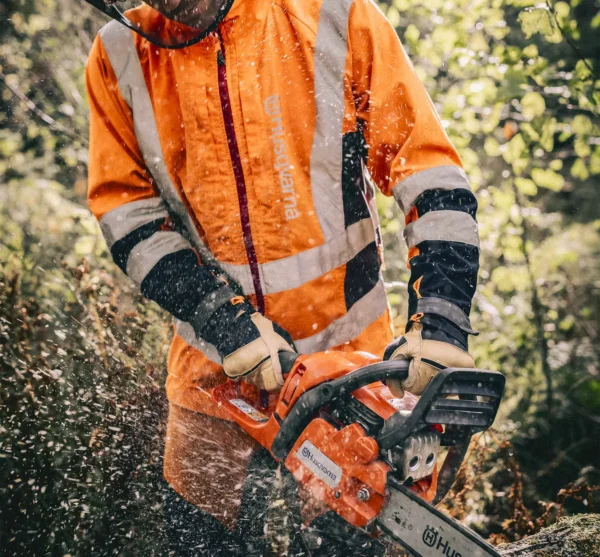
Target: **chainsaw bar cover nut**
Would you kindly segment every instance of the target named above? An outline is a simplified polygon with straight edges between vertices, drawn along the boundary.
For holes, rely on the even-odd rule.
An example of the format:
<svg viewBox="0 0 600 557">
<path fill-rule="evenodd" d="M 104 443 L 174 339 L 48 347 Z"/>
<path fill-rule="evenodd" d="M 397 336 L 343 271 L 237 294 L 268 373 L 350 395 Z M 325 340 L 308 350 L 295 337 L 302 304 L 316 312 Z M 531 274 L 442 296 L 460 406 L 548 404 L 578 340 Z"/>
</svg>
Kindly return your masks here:
<svg viewBox="0 0 600 557">
<path fill-rule="evenodd" d="M 359 500 L 366 502 L 370 499 L 370 493 L 368 489 L 364 487 L 358 491 L 357 496 Z"/>
</svg>

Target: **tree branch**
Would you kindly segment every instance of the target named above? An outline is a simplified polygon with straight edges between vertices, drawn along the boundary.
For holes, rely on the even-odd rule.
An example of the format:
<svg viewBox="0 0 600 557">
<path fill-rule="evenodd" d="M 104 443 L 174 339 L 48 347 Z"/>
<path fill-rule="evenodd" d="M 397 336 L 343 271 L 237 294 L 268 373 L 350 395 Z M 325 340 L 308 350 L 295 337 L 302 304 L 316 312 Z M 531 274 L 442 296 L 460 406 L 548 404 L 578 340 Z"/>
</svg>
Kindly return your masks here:
<svg viewBox="0 0 600 557">
<path fill-rule="evenodd" d="M 0 80 L 11 93 L 24 104 L 26 108 L 36 116 L 43 122 L 51 128 L 71 138 L 80 142 L 86 146 L 89 146 L 87 139 L 59 123 L 50 116 L 37 107 L 33 101 L 28 97 L 17 87 L 9 83 L 6 75 L 0 71 Z"/>
</svg>

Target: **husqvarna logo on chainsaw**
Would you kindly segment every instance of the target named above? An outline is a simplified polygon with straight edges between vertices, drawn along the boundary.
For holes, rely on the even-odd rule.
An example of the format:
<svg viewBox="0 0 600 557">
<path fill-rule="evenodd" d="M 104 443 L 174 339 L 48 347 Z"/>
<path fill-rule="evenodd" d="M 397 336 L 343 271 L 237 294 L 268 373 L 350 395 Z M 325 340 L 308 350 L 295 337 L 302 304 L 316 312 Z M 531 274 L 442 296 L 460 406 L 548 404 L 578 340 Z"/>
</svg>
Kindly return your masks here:
<svg viewBox="0 0 600 557">
<path fill-rule="evenodd" d="M 306 440 L 297 451 L 296 456 L 306 467 L 320 479 L 328 485 L 333 488 L 337 487 L 341 481 L 342 473 L 342 469 L 308 440 Z"/>
<path fill-rule="evenodd" d="M 442 537 L 434 527 L 427 526 L 422 536 L 423 543 L 429 547 L 436 549 L 436 554 L 442 555 L 446 557 L 462 557 L 462 555 L 455 550 L 451 548 L 449 542 Z"/>
</svg>

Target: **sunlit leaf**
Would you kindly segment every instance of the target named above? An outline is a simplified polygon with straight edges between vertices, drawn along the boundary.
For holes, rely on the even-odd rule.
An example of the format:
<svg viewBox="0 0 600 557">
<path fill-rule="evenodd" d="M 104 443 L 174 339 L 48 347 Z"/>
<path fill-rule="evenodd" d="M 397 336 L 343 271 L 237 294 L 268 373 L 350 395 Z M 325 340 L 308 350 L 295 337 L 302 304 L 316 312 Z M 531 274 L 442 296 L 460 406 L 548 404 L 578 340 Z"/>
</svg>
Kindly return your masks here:
<svg viewBox="0 0 600 557">
<path fill-rule="evenodd" d="M 564 179 L 562 175 L 550 169 L 534 168 L 531 173 L 532 178 L 536 185 L 555 191 L 560 191 L 564 184 Z"/>
</svg>

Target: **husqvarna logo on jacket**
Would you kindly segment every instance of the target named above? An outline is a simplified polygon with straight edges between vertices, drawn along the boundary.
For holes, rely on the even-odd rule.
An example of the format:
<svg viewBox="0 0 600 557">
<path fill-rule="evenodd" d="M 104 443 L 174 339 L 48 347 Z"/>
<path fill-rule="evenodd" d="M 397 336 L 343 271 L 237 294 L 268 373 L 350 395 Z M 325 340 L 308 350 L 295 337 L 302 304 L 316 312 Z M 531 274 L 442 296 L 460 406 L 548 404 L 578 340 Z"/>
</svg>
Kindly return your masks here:
<svg viewBox="0 0 600 557">
<path fill-rule="evenodd" d="M 271 118 L 271 139 L 275 161 L 274 168 L 278 176 L 280 186 L 283 196 L 286 220 L 296 219 L 299 215 L 293 177 L 291 172 L 292 168 L 289 161 L 288 150 L 284 137 L 283 119 L 279 95 L 271 95 L 264 100 L 264 107 L 266 114 Z"/>
</svg>

